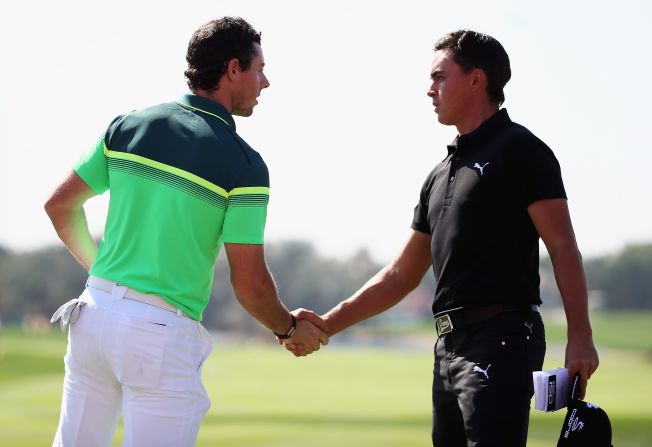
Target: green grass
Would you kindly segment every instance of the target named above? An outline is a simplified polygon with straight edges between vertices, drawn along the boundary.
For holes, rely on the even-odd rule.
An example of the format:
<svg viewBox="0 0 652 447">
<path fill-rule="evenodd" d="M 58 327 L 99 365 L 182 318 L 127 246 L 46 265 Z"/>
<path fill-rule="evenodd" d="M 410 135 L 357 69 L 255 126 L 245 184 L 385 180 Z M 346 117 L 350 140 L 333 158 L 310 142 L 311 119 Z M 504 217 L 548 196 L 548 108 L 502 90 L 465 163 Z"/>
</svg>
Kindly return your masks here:
<svg viewBox="0 0 652 447">
<path fill-rule="evenodd" d="M 652 354 L 652 312 L 640 312 L 591 312 L 591 321 L 595 343 L 600 347 L 628 350 L 647 351 L 648 354 Z M 543 317 L 546 325 L 546 337 L 549 342 L 566 342 L 566 324 L 563 314 L 548 314 L 544 313 Z"/>
<path fill-rule="evenodd" d="M 413 350 L 329 347 L 310 357 L 296 359 L 270 341 L 263 345 L 237 345 L 232 342 L 217 345 L 204 370 L 204 379 L 213 404 L 202 426 L 197 446 L 244 446 L 267 447 L 307 444 L 313 447 L 385 446 L 418 447 L 429 445 L 430 413 L 431 350 L 426 347 Z M 57 424 L 63 369 L 62 358 L 65 351 L 65 337 L 57 332 L 34 334 L 5 330 L 0 337 L 0 443 L 17 447 L 50 445 Z M 620 327 L 632 337 L 631 343 L 615 348 L 601 347 L 601 367 L 590 382 L 587 399 L 607 409 L 614 428 L 614 445 L 621 447 L 640 447 L 652 445 L 652 407 L 648 402 L 652 394 L 652 361 L 642 338 L 652 344 L 652 339 L 644 335 L 652 325 L 652 317 L 640 318 L 637 314 L 628 321 L 625 317 Z M 548 414 L 533 411 L 528 446 L 539 447 L 555 446 L 564 415 L 563 411 Z M 551 347 L 545 367 L 554 368 L 564 363 L 562 349 Z M 113 444 L 121 446 L 122 434 L 119 430 Z M 612 333 L 607 344 L 622 342 Z M 616 320 L 606 318 L 613 329 Z M 594 318 L 594 326 L 601 324 Z"/>
</svg>

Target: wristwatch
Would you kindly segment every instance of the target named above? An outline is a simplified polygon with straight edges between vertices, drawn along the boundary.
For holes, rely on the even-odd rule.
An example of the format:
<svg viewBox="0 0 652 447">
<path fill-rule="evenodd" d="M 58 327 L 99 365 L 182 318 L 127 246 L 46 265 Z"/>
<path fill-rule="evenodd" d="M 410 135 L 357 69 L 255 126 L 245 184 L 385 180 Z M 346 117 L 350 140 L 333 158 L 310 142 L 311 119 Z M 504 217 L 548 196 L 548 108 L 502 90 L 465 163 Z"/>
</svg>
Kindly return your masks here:
<svg viewBox="0 0 652 447">
<path fill-rule="evenodd" d="M 284 334 L 280 334 L 273 332 L 274 334 L 277 338 L 282 340 L 290 338 L 295 333 L 296 329 L 296 320 L 295 316 L 291 314 L 292 319 L 292 323 L 291 327 L 288 331 L 288 332 Z"/>
</svg>

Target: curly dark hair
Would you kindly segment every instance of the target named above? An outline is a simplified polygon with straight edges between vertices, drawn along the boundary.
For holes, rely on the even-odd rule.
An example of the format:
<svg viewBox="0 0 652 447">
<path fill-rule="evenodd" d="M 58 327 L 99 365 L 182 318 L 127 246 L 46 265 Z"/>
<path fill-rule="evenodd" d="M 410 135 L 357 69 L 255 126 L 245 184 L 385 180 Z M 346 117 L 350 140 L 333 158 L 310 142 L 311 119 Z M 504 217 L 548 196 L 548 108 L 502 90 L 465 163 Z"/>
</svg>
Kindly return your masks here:
<svg viewBox="0 0 652 447">
<path fill-rule="evenodd" d="M 195 31 L 190 40 L 186 57 L 188 67 L 184 73 L 188 85 L 192 90 L 199 89 L 210 91 L 217 89 L 222 76 L 226 71 L 228 62 L 236 57 L 240 66 L 244 70 L 248 69 L 256 52 L 253 43 L 261 43 L 261 33 L 256 31 L 250 24 L 240 17 L 224 17 L 219 19 L 208 22 Z"/>
<path fill-rule="evenodd" d="M 469 30 L 459 30 L 447 34 L 438 40 L 435 45 L 434 50 L 446 50 L 450 51 L 455 62 L 467 73 L 476 68 L 482 69 L 487 76 L 487 94 L 491 100 L 501 105 L 505 99 L 503 88 L 511 77 L 511 71 L 509 57 L 501 44 L 494 38 L 485 34 Z"/>
</svg>

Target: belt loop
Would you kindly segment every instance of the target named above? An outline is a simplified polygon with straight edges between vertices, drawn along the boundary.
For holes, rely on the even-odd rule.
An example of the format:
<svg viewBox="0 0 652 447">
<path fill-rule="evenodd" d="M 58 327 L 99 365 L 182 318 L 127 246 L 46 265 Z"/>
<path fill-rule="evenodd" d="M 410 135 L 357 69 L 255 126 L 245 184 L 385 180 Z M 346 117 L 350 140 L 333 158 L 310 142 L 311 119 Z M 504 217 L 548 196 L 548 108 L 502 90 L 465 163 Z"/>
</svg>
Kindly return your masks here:
<svg viewBox="0 0 652 447">
<path fill-rule="evenodd" d="M 176 312 L 177 316 L 181 317 L 182 315 L 183 317 L 183 313 L 180 309 L 176 309 Z"/>
<path fill-rule="evenodd" d="M 121 299 L 123 298 L 128 288 L 125 286 L 121 285 L 117 283 L 113 283 L 111 295 L 113 300 Z"/>
</svg>

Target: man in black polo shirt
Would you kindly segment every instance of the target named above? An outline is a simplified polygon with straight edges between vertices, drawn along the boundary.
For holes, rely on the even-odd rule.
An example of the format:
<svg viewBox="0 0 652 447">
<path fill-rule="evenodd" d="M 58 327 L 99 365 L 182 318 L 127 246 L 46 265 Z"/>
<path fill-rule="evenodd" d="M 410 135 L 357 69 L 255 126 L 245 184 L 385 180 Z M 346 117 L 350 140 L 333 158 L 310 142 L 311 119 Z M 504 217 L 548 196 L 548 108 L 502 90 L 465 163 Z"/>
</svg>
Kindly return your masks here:
<svg viewBox="0 0 652 447">
<path fill-rule="evenodd" d="M 577 249 L 558 162 L 550 149 L 524 127 L 512 122 L 505 109 L 499 109 L 504 100 L 503 87 L 511 77 L 509 58 L 500 43 L 488 35 L 466 30 L 450 33 L 437 42 L 431 72 L 432 85 L 428 91 L 440 123 L 455 126 L 459 134 L 448 148 L 447 157 L 433 169 L 423 186 L 412 224 L 413 231 L 400 255 L 357 292 L 325 315 L 331 335 L 391 307 L 417 286 L 431 264 L 438 284 L 433 305 L 437 333 L 433 388 L 433 444 L 439 447 L 474 446 L 525 446 L 533 384 L 531 372 L 542 368 L 545 351 L 544 327 L 539 312 L 539 236 L 543 239 L 551 258 L 567 316 L 568 330 L 566 361 L 570 378 L 579 371 L 585 391 L 586 381 L 598 366 L 598 356 L 593 344 L 587 306 L 587 291 L 580 253 Z"/>
</svg>

